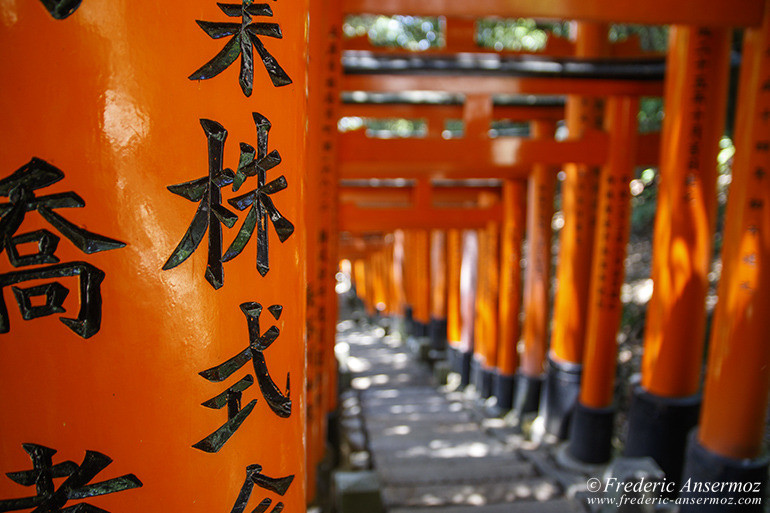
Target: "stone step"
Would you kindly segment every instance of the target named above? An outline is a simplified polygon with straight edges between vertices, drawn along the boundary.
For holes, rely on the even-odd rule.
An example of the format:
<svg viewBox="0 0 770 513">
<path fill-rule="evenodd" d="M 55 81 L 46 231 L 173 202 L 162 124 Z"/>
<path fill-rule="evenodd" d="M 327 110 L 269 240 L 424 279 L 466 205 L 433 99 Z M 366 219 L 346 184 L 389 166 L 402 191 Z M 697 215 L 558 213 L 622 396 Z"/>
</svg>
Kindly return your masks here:
<svg viewBox="0 0 770 513">
<path fill-rule="evenodd" d="M 532 464 L 511 457 L 506 460 L 497 459 L 493 464 L 490 458 L 455 458 L 444 461 L 412 462 L 408 464 L 393 462 L 378 462 L 376 470 L 382 482 L 387 486 L 404 486 L 452 484 L 479 484 L 503 481 L 510 482 L 512 479 L 538 475 Z"/>
<path fill-rule="evenodd" d="M 546 501 L 556 498 L 561 494 L 561 490 L 555 481 L 545 478 L 515 479 L 509 482 L 458 484 L 424 485 L 419 483 L 415 486 L 384 486 L 382 493 L 383 501 L 388 509 L 398 506 L 441 506 L 460 505 L 473 506 L 477 505 L 514 502 L 518 500 L 530 502 Z"/>
<path fill-rule="evenodd" d="M 577 502 L 563 499 L 558 499 L 545 502 L 531 501 L 520 501 L 509 503 L 503 503 L 482 505 L 466 506 L 444 506 L 433 508 L 429 507 L 409 508 L 400 508 L 388 509 L 389 513 L 495 513 L 581 513 L 585 511 Z"/>
</svg>

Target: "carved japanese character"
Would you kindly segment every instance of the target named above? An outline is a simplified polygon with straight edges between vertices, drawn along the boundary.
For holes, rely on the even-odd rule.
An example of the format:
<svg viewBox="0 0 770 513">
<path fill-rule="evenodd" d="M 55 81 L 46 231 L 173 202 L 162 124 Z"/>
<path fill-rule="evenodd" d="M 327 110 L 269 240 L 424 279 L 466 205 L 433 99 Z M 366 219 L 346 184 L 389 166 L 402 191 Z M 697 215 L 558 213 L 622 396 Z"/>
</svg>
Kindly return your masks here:
<svg viewBox="0 0 770 513">
<path fill-rule="evenodd" d="M 252 16 L 261 17 L 273 17 L 273 11 L 267 3 L 254 4 L 251 0 L 243 0 L 241 4 L 230 4 L 218 3 L 219 8 L 229 17 L 241 17 L 241 23 L 212 22 L 196 20 L 196 22 L 209 37 L 216 39 L 232 36 L 219 53 L 203 66 L 189 76 L 189 80 L 203 80 L 213 78 L 234 63 L 237 58 L 241 57 L 239 83 L 243 92 L 247 97 L 252 94 L 254 69 L 253 62 L 253 49 L 256 49 L 274 86 L 279 87 L 288 85 L 293 82 L 277 61 L 265 48 L 260 38 L 262 36 L 280 39 L 283 37 L 278 23 L 252 22 Z"/>
<path fill-rule="evenodd" d="M 71 461 L 66 461 L 54 465 L 52 458 L 57 451 L 41 445 L 26 443 L 22 446 L 32 460 L 33 470 L 6 473 L 11 480 L 25 487 L 35 486 L 37 495 L 16 499 L 0 500 L 0 512 L 7 512 L 34 508 L 35 512 L 109 513 L 102 509 L 83 502 L 66 507 L 69 501 L 110 494 L 136 488 L 142 487 L 142 482 L 132 473 L 97 483 L 89 484 L 99 473 L 112 463 L 112 459 L 99 452 L 87 450 L 83 462 L 79 465 Z M 67 478 L 56 490 L 53 481 L 57 478 Z"/>
</svg>

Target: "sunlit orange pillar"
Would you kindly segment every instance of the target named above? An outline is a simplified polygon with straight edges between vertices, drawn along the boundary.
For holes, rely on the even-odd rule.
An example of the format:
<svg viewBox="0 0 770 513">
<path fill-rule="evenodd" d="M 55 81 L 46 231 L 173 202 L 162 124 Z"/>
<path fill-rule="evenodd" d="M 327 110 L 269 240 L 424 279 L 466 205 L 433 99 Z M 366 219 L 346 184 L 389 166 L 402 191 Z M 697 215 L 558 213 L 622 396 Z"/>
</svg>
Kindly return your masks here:
<svg viewBox="0 0 770 513">
<path fill-rule="evenodd" d="M 0 441 L 0 510 L 19 510 L 7 501 L 21 498 L 24 510 L 193 511 L 253 510 L 266 500 L 288 512 L 305 511 L 305 238 L 304 205 L 306 105 L 307 2 L 271 3 L 271 9 L 253 8 L 254 18 L 276 24 L 284 37 L 250 36 L 260 52 L 246 45 L 230 61 L 215 57 L 258 25 L 240 6 L 225 11 L 209 0 L 166 3 L 144 0 L 87 0 L 80 2 L 16 2 L 3 4 L 0 53 L 4 71 L 0 94 L 3 115 L 0 188 L 4 255 L 0 264 L 0 373 L 2 377 Z M 211 38 L 210 26 L 232 22 L 221 40 Z"/>
<path fill-rule="evenodd" d="M 310 42 L 308 80 L 308 136 L 306 140 L 308 156 L 307 185 L 312 194 L 307 195 L 306 221 L 307 225 L 307 312 L 307 347 L 308 383 L 307 387 L 308 501 L 312 502 L 316 496 L 316 467 L 324 456 L 326 444 L 327 416 L 336 406 L 336 385 L 337 367 L 334 351 L 337 311 L 336 285 L 338 225 L 336 146 L 337 125 L 339 64 L 342 16 L 338 0 L 312 0 L 309 37 Z"/>
<path fill-rule="evenodd" d="M 767 339 L 770 328 L 770 154 L 770 91 L 767 86 L 770 81 L 770 4 L 767 4 L 762 28 L 747 29 L 744 38 L 735 135 L 736 150 L 726 216 L 718 301 L 711 331 L 708 361 L 699 430 L 689 441 L 684 476 L 698 482 L 759 483 L 758 490 L 739 494 L 717 494 L 734 498 L 737 507 L 729 511 L 764 511 L 763 503 L 737 505 L 738 498 L 766 498 L 768 459 L 764 439 L 770 377 L 770 346 Z M 714 507 L 701 507 L 697 511 L 717 511 Z M 684 507 L 682 511 L 696 511 L 691 507 Z"/>
<path fill-rule="evenodd" d="M 446 240 L 447 284 L 447 335 L 448 361 L 452 370 L 457 370 L 458 346 L 461 339 L 461 312 L 460 281 L 462 258 L 462 231 L 458 229 L 451 229 L 447 231 Z"/>
<path fill-rule="evenodd" d="M 520 320 L 522 285 L 521 273 L 522 245 L 525 230 L 526 214 L 526 182 L 519 180 L 506 180 L 503 184 L 503 218 L 500 242 L 501 246 L 499 280 L 499 302 L 496 370 L 494 380 L 494 394 L 497 399 L 497 406 L 503 410 L 510 410 L 513 405 L 515 374 L 518 367 L 518 343 L 521 335 Z"/>
<path fill-rule="evenodd" d="M 494 370 L 497 362 L 497 339 L 499 271 L 499 228 L 497 222 L 490 222 L 485 228 L 479 231 L 478 274 L 476 304 L 473 359 L 471 365 L 472 381 L 480 397 L 487 398 L 492 395 Z"/>
<path fill-rule="evenodd" d="M 429 335 L 431 342 L 431 347 L 439 351 L 445 351 L 447 346 L 447 301 L 448 297 L 447 278 L 447 239 L 446 232 L 441 230 L 433 230 L 430 235 L 430 245 L 431 308 L 429 330 Z"/>
<path fill-rule="evenodd" d="M 429 234 L 428 230 L 415 230 L 413 234 L 413 262 L 412 262 L 414 294 L 413 307 L 414 329 L 414 335 L 418 337 L 423 337 L 428 335 L 428 326 L 430 318 L 430 246 Z"/>
<path fill-rule="evenodd" d="M 544 368 L 548 344 L 548 325 L 549 297 L 551 277 L 551 242 L 552 232 L 551 223 L 554 211 L 554 199 L 556 176 L 555 171 L 546 165 L 536 164 L 532 168 L 527 187 L 527 214 L 526 218 L 527 252 L 524 290 L 523 294 L 524 310 L 523 333 L 524 346 L 516 379 L 516 394 L 514 400 L 514 410 L 519 417 L 526 413 L 537 411 L 544 374 Z M 532 121 L 532 138 L 553 139 L 555 126 L 551 121 Z"/>
<path fill-rule="evenodd" d="M 406 298 L 404 286 L 404 271 L 403 267 L 404 259 L 404 230 L 396 230 L 393 234 L 393 244 L 392 255 L 393 259 L 391 272 L 393 277 L 394 296 L 396 315 L 403 318 L 405 312 L 406 302 Z"/>
<path fill-rule="evenodd" d="M 592 262 L 599 169 L 581 164 L 566 164 L 564 168 L 566 176 L 561 188 L 562 208 L 564 223 L 559 235 L 560 242 L 553 313 L 553 327 L 541 411 L 546 432 L 562 439 L 566 438 L 573 409 L 579 393 L 588 308 L 589 280 Z M 601 130 L 603 121 L 603 98 L 570 95 L 567 99 L 566 121 L 570 139 L 579 139 L 592 130 Z M 579 58 L 598 58 L 606 56 L 609 49 L 607 23 L 578 22 L 576 26 L 577 30 L 575 54 Z"/>
<path fill-rule="evenodd" d="M 366 263 L 364 258 L 358 258 L 353 263 L 353 277 L 357 296 L 364 305 L 365 309 L 369 307 L 366 305 L 368 292 L 367 289 L 367 280 Z"/>
<path fill-rule="evenodd" d="M 705 305 L 716 217 L 716 184 L 719 141 L 724 132 L 731 30 L 676 26 L 671 30 L 665 88 L 666 113 L 662 133 L 661 161 L 653 251 L 652 275 L 654 291 L 647 309 L 641 386 L 635 389 L 629 415 L 629 429 L 626 450 L 628 456 L 652 456 L 671 479 L 678 479 L 681 472 L 687 433 L 697 422 L 706 315 Z"/>
<path fill-rule="evenodd" d="M 456 362 L 456 369 L 461 377 L 461 387 L 470 384 L 471 374 L 471 364 L 473 356 L 475 333 L 477 285 L 478 277 L 479 251 L 479 233 L 475 230 L 464 230 L 462 237 L 462 254 L 460 284 L 461 329 L 460 340 L 457 346 L 458 354 Z"/>
<path fill-rule="evenodd" d="M 607 164 L 601 168 L 594 245 L 594 258 L 591 275 L 585 352 L 583 360 L 584 366 L 579 401 L 575 409 L 570 429 L 569 453 L 581 462 L 602 463 L 609 459 L 614 415 L 613 400 L 617 354 L 617 334 L 622 312 L 620 293 L 624 278 L 624 264 L 629 233 L 630 202 L 629 185 L 634 172 L 637 135 L 637 118 L 639 103 L 637 98 L 611 97 L 606 102 L 605 129 L 610 135 Z"/>
</svg>

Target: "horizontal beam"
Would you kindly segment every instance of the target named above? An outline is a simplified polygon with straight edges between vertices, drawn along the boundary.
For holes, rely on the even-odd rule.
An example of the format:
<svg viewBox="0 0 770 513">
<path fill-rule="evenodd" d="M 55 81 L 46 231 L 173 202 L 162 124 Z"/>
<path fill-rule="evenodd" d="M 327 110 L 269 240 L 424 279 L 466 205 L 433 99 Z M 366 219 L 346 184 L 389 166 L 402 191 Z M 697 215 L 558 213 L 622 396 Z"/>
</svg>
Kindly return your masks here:
<svg viewBox="0 0 770 513">
<path fill-rule="evenodd" d="M 527 179 L 534 163 L 558 167 L 566 163 L 578 163 L 595 166 L 602 165 L 606 160 L 608 136 L 602 132 L 589 132 L 583 139 L 561 141 L 506 137 L 473 141 L 462 139 L 380 139 L 368 138 L 360 131 L 341 134 L 338 145 L 339 153 L 340 179 L 435 178 L 459 179 L 478 178 L 503 179 Z M 658 161 L 660 139 L 659 134 L 646 134 L 638 136 L 637 165 L 654 166 Z"/>
<path fill-rule="evenodd" d="M 613 0 L 477 0 L 469 1 L 447 0 L 343 0 L 343 12 L 350 14 L 371 13 L 369 14 L 464 17 L 485 17 L 494 16 L 512 18 L 562 19 L 616 23 L 653 24 L 676 24 L 731 27 L 760 25 L 764 7 L 763 0 L 647 0 L 643 2 L 632 2 Z"/>
<path fill-rule="evenodd" d="M 491 221 L 501 221 L 502 212 L 501 206 L 497 205 L 489 208 L 391 208 L 387 209 L 377 208 L 363 208 L 352 205 L 342 204 L 339 210 L 339 227 L 341 231 L 354 233 L 377 232 L 387 232 L 402 229 L 472 229 L 483 228 Z"/>
<path fill-rule="evenodd" d="M 338 197 L 341 204 L 354 204 L 360 207 L 388 206 L 406 208 L 414 203 L 416 191 L 414 187 L 381 187 L 375 186 L 369 187 L 347 186 L 341 185 L 338 190 Z M 434 206 L 442 207 L 447 206 L 463 206 L 467 207 L 476 206 L 482 201 L 489 201 L 489 198 L 495 197 L 499 199 L 502 191 L 501 187 L 475 187 L 459 186 L 457 187 L 432 187 L 430 197 Z"/>
<path fill-rule="evenodd" d="M 661 80 L 645 81 L 610 79 L 566 78 L 533 78 L 529 77 L 448 75 L 388 74 L 346 74 L 342 76 L 341 88 L 345 91 L 399 92 L 408 91 L 437 91 L 462 94 L 557 95 L 573 94 L 591 97 L 622 96 L 663 96 L 663 86 Z"/>
<path fill-rule="evenodd" d="M 380 119 L 391 118 L 420 119 L 463 119 L 463 105 L 428 104 L 349 103 L 340 105 L 340 116 L 345 116 Z M 564 118 L 564 106 L 556 105 L 535 105 L 531 106 L 505 105 L 495 105 L 493 109 L 492 116 L 493 120 L 504 119 L 519 121 L 528 121 L 534 119 L 559 120 Z"/>
</svg>

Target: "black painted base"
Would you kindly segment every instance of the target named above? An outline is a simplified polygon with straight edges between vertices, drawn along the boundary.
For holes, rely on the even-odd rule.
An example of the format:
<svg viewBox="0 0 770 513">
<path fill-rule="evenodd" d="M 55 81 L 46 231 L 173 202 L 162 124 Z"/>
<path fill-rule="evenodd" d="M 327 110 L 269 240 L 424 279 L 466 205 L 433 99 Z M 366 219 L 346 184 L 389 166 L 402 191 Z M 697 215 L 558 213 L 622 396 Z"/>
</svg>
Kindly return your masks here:
<svg viewBox="0 0 770 513">
<path fill-rule="evenodd" d="M 494 369 L 483 364 L 480 364 L 478 371 L 478 383 L 476 386 L 480 396 L 485 399 L 489 398 L 493 395 Z"/>
<path fill-rule="evenodd" d="M 679 485 L 680 497 L 688 499 L 684 502 L 696 502 L 698 498 L 702 499 L 701 504 L 687 504 L 683 502 L 680 508 L 680 513 L 708 513 L 735 512 L 760 513 L 764 511 L 763 500 L 768 480 L 768 467 L 770 460 L 767 454 L 752 460 L 744 459 L 738 460 L 722 456 L 709 450 L 697 442 L 697 428 L 689 436 L 683 479 Z M 732 483 L 732 491 L 729 484 L 726 490 L 703 491 L 702 484 Z M 757 504 L 739 504 L 739 502 L 757 502 Z"/>
<path fill-rule="evenodd" d="M 441 351 L 445 351 L 448 345 L 447 340 L 447 320 L 443 319 L 431 318 L 428 328 L 428 335 L 431 341 L 431 348 Z"/>
<path fill-rule="evenodd" d="M 678 481 L 681 475 L 687 438 L 691 429 L 697 425 L 699 415 L 701 396 L 697 395 L 683 398 L 672 398 L 662 397 L 648 393 L 640 385 L 634 388 L 628 419 L 628 433 L 624 455 L 628 457 L 652 457 L 657 463 L 670 481 Z"/>
<path fill-rule="evenodd" d="M 503 411 L 508 411 L 512 409 L 515 386 L 515 375 L 508 375 L 495 371 L 493 378 L 493 393 L 497 399 L 497 406 Z"/>
<path fill-rule="evenodd" d="M 614 408 L 591 408 L 583 405 L 578 401 L 575 405 L 569 433 L 569 440 L 567 451 L 572 458 L 583 463 L 594 464 L 601 464 L 609 461 L 611 454 L 611 444 L 614 421 Z"/>
<path fill-rule="evenodd" d="M 568 437 L 570 424 L 575 406 L 578 400 L 582 373 L 582 365 L 570 362 L 556 361 L 549 356 L 541 406 L 541 414 L 544 420 L 545 431 L 563 440 Z"/>
<path fill-rule="evenodd" d="M 451 372 L 457 372 L 457 366 L 458 352 L 457 348 L 451 345 L 447 345 L 447 350 L 446 355 L 447 363 Z"/>
<path fill-rule="evenodd" d="M 471 382 L 471 366 L 473 359 L 473 353 L 471 352 L 458 351 L 458 356 L 456 362 L 457 366 L 456 370 L 460 375 L 460 387 L 467 387 Z"/>
<path fill-rule="evenodd" d="M 515 376 L 515 392 L 513 402 L 513 410 L 519 419 L 526 414 L 538 411 L 541 392 L 544 376 L 529 376 L 518 373 Z"/>
</svg>

